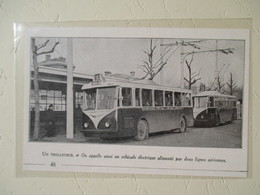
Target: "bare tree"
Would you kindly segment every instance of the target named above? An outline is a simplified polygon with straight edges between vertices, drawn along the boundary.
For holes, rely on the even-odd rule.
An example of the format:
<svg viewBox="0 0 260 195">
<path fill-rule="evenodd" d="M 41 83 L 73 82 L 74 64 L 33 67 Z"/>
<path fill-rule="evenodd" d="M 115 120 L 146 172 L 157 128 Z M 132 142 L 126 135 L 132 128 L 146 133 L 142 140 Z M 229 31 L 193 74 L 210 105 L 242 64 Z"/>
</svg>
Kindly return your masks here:
<svg viewBox="0 0 260 195">
<path fill-rule="evenodd" d="M 243 101 L 243 88 L 241 87 L 237 87 L 236 96 L 237 98 L 240 102 L 241 104 Z"/>
<path fill-rule="evenodd" d="M 217 92 L 222 93 L 224 92 L 224 88 L 223 88 L 225 85 L 225 83 L 223 83 L 221 78 L 220 77 L 219 75 L 217 78 L 217 86 L 215 87 L 215 91 L 219 91 Z"/>
<path fill-rule="evenodd" d="M 192 47 L 196 49 L 200 49 L 200 47 L 196 44 L 202 42 L 201 40 L 195 41 L 177 41 L 172 43 L 166 44 L 160 44 L 161 47 L 165 47 L 164 52 L 157 61 L 154 60 L 155 56 L 155 51 L 157 48 L 157 46 L 155 44 L 153 47 L 153 41 L 151 38 L 150 42 L 150 46 L 149 50 L 143 52 L 148 56 L 148 60 L 147 61 L 143 61 L 143 64 L 138 66 L 138 67 L 142 69 L 145 74 L 141 79 L 145 79 L 148 77 L 149 80 L 153 80 L 157 74 L 163 70 L 163 69 L 167 64 L 167 62 L 172 55 L 182 46 Z M 174 47 L 175 45 L 175 49 L 173 49 Z"/>
<path fill-rule="evenodd" d="M 37 57 L 41 55 L 48 54 L 54 52 L 55 49 L 59 42 L 56 42 L 50 50 L 40 52 L 40 50 L 47 46 L 47 45 L 49 42 L 49 40 L 45 41 L 43 44 L 37 45 L 36 46 L 35 39 L 36 38 L 32 38 L 31 42 L 32 50 L 32 56 L 34 71 L 34 84 L 35 102 L 35 112 L 34 127 L 33 136 L 34 140 L 38 140 L 39 139 L 40 125 L 40 115 L 39 96 L 39 66 Z"/>
<path fill-rule="evenodd" d="M 215 77 L 209 88 L 209 90 L 213 90 L 217 91 L 221 93 L 224 93 L 225 91 L 225 89 L 223 87 L 226 85 L 221 81 L 223 80 L 227 70 L 228 70 L 228 69 L 230 65 L 231 64 L 225 65 L 227 64 L 223 64 L 221 68 L 218 72 L 218 73 L 217 77 Z"/>
<path fill-rule="evenodd" d="M 162 58 L 163 60 L 162 56 L 157 62 L 154 62 L 154 60 L 155 50 L 157 49 L 157 45 L 153 45 L 153 41 L 151 38 L 150 42 L 150 46 L 149 50 L 143 52 L 148 56 L 148 60 L 147 61 L 143 61 L 143 64 L 138 66 L 140 68 L 145 72 L 145 76 L 144 76 L 140 79 L 146 79 L 148 77 L 149 80 L 153 80 L 158 73 L 162 70 L 167 63 L 167 60 L 163 61 Z"/>
<path fill-rule="evenodd" d="M 237 91 L 237 84 L 234 82 L 232 73 L 230 73 L 230 76 L 228 82 L 226 82 L 227 88 L 226 92 L 230 95 L 235 95 L 235 94 Z"/>
<path fill-rule="evenodd" d="M 193 84 L 194 84 L 202 78 L 199 77 L 199 73 L 192 72 L 192 68 L 191 67 L 194 57 L 194 53 L 193 52 L 191 59 L 188 61 L 186 58 L 185 63 L 188 69 L 188 78 L 184 78 L 184 80 L 188 82 L 188 87 L 190 90 Z"/>
</svg>

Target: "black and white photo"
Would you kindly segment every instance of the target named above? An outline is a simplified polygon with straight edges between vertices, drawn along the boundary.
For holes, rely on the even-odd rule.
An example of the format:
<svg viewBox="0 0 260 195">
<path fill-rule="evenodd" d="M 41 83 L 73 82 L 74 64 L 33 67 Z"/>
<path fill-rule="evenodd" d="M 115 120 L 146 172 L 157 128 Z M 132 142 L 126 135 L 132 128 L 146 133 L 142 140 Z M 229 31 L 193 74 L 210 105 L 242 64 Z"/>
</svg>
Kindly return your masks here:
<svg viewBox="0 0 260 195">
<path fill-rule="evenodd" d="M 231 29 L 198 29 L 112 28 L 80 28 L 75 31 L 63 28 L 43 29 L 36 31 L 28 29 L 26 53 L 26 86 L 25 94 L 28 98 L 25 103 L 26 107 L 24 142 L 24 169 L 29 170 L 94 172 L 156 174 L 231 176 L 247 176 L 247 144 L 248 102 L 249 34 L 247 30 Z"/>
</svg>

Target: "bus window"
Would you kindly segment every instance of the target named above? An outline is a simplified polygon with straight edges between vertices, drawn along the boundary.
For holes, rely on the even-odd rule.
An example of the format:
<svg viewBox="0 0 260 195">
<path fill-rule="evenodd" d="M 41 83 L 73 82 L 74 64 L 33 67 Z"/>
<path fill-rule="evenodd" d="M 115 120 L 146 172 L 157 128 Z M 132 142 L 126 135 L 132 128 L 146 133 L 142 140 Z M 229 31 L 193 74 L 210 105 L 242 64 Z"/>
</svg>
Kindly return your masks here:
<svg viewBox="0 0 260 195">
<path fill-rule="evenodd" d="M 135 106 L 140 106 L 140 89 L 135 89 Z"/>
<path fill-rule="evenodd" d="M 117 93 L 117 107 L 120 107 L 121 104 L 120 104 L 122 101 L 121 96 L 121 92 L 120 88 L 118 88 Z"/>
<path fill-rule="evenodd" d="M 231 102 L 231 100 L 229 98 L 227 101 L 227 107 L 231 108 L 232 107 Z"/>
<path fill-rule="evenodd" d="M 163 91 L 157 90 L 155 90 L 154 93 L 154 100 L 155 106 L 163 106 Z"/>
<path fill-rule="evenodd" d="M 125 106 L 131 106 L 132 104 L 132 100 L 131 102 L 132 98 L 132 93 L 130 92 L 132 92 L 131 88 L 122 88 L 122 97 L 123 97 L 122 101 L 122 105 Z"/>
<path fill-rule="evenodd" d="M 182 96 L 182 105 L 185 106 L 191 106 L 191 94 L 185 93 L 183 93 Z"/>
<path fill-rule="evenodd" d="M 193 104 L 194 108 L 206 108 L 207 106 L 207 97 L 194 97 L 194 106 Z"/>
<path fill-rule="evenodd" d="M 114 87 L 108 87 L 106 88 L 98 88 L 98 90 L 97 95 L 98 93 L 97 100 L 97 109 L 109 109 L 114 108 L 114 105 L 115 101 L 114 103 L 116 93 L 114 92 L 116 92 L 116 88 Z"/>
<path fill-rule="evenodd" d="M 209 97 L 208 107 L 214 107 L 214 97 Z"/>
<path fill-rule="evenodd" d="M 220 108 L 223 107 L 223 102 L 222 98 L 217 97 L 215 101 L 215 106 Z"/>
<path fill-rule="evenodd" d="M 225 98 L 224 97 L 223 103 L 223 107 L 226 107 L 227 109 L 228 105 L 228 100 Z"/>
<path fill-rule="evenodd" d="M 152 90 L 144 89 L 142 91 L 142 105 L 145 106 L 152 106 Z"/>
<path fill-rule="evenodd" d="M 94 110 L 96 107 L 96 89 L 86 89 L 88 90 L 84 91 L 84 101 L 83 105 L 84 103 L 83 108 L 85 110 Z"/>
<path fill-rule="evenodd" d="M 165 91 L 165 106 L 173 106 L 173 101 L 172 92 L 168 91 Z"/>
<path fill-rule="evenodd" d="M 174 98 L 175 106 L 181 106 L 181 93 L 179 92 L 174 92 Z"/>
</svg>

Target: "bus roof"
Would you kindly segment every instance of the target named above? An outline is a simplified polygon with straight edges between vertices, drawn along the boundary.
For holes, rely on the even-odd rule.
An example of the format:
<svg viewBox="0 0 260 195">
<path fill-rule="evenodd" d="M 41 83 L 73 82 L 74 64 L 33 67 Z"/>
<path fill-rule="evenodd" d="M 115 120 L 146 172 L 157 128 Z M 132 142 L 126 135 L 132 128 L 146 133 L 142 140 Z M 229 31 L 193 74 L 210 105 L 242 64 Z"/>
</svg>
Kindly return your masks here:
<svg viewBox="0 0 260 195">
<path fill-rule="evenodd" d="M 233 98 L 232 99 L 236 98 L 235 96 L 222 94 L 216 91 L 204 91 L 195 95 L 192 96 L 195 97 L 203 97 L 207 96 L 218 97 Z"/>
<path fill-rule="evenodd" d="M 96 82 L 94 81 L 84 85 L 83 87 L 82 85 L 82 90 L 94 88 L 110 87 L 115 86 L 127 87 L 132 88 L 132 87 L 137 88 L 141 88 L 158 90 L 175 91 L 182 92 L 191 93 L 191 90 L 179 88 L 170 87 L 168 86 L 164 86 L 160 85 L 155 82 L 151 80 L 143 79 L 115 79 L 107 78 L 106 76 L 106 78 L 100 81 L 101 82 Z"/>
</svg>

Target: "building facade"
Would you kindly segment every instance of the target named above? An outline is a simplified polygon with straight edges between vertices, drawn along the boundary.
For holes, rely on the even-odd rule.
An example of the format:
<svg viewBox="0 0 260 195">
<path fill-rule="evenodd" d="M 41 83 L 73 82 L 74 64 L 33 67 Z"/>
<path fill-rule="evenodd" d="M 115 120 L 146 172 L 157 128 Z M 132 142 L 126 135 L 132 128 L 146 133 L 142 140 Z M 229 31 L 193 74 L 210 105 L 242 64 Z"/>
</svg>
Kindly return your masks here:
<svg viewBox="0 0 260 195">
<path fill-rule="evenodd" d="M 67 66 L 66 59 L 61 57 L 51 59 L 48 54 L 45 61 L 39 63 L 39 73 L 38 77 L 39 89 L 40 120 L 40 128 L 43 135 L 46 128 L 46 112 L 50 104 L 52 104 L 54 113 L 56 129 L 58 133 L 66 133 L 66 111 L 67 103 L 66 105 L 67 83 Z M 73 72 L 73 76 L 74 112 L 74 132 L 81 127 L 81 108 L 83 101 L 83 97 L 81 87 L 85 84 L 93 80 L 93 75 L 86 74 Z M 31 124 L 31 135 L 34 127 L 35 98 L 34 83 L 34 74 L 33 67 L 31 67 L 30 109 L 31 113 L 31 118 L 30 116 Z"/>
</svg>

